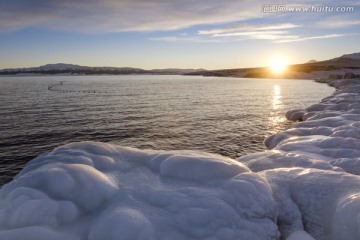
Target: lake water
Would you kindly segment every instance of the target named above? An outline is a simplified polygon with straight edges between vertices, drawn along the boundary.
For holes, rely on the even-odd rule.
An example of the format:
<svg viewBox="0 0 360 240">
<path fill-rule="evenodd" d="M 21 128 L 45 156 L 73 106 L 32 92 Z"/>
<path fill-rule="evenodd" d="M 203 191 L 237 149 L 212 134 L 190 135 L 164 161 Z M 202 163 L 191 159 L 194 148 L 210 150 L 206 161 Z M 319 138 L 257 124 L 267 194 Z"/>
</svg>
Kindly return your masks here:
<svg viewBox="0 0 360 240">
<path fill-rule="evenodd" d="M 200 150 L 228 156 L 233 158 L 265 149 L 263 142 L 264 138 L 282 130 L 290 124 L 284 117 L 285 112 L 290 109 L 303 108 L 317 102 L 334 92 L 334 88 L 308 80 L 283 80 L 224 78 L 183 76 L 156 76 L 133 75 L 129 76 L 63 76 L 19 77 L 0 77 L 0 184 L 7 182 L 30 160 L 40 154 L 66 143 L 86 140 L 108 142 L 131 147 L 170 150 L 185 149 Z M 52 84 L 51 90 L 47 89 Z"/>
</svg>

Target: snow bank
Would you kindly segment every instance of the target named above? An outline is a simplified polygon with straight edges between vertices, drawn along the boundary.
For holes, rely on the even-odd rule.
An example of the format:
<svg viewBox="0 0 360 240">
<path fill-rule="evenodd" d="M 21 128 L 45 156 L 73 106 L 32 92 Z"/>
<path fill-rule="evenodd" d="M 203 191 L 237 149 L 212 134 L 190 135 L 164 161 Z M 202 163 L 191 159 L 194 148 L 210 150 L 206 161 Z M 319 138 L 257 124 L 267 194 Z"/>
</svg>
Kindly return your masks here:
<svg viewBox="0 0 360 240">
<path fill-rule="evenodd" d="M 264 240 L 272 239 L 293 240 L 360 240 L 360 140 L 360 81 L 354 80 L 331 81 L 337 91 L 319 103 L 304 109 L 289 111 L 286 118 L 297 122 L 282 132 L 266 139 L 265 144 L 271 150 L 248 155 L 234 160 L 217 155 L 188 151 L 147 151 L 94 142 L 73 143 L 60 147 L 29 162 L 13 181 L 3 186 L 0 191 L 0 240 L 7 240 L 53 240 L 68 239 L 72 240 L 181 239 L 225 239 Z"/>
</svg>

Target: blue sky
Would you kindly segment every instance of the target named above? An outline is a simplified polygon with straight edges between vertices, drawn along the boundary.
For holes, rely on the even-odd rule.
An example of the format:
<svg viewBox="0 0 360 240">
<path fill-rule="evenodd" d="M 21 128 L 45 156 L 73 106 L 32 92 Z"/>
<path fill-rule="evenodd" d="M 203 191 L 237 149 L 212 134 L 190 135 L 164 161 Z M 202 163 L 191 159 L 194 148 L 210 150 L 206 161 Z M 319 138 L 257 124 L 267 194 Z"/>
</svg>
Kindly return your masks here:
<svg viewBox="0 0 360 240">
<path fill-rule="evenodd" d="M 231 0 L 155 0 L 64 0 L 60 1 L 40 0 L 0 0 L 0 68 L 23 67 L 37 66 L 49 63 L 69 63 L 92 66 L 137 67 L 146 69 L 175 67 L 216 69 L 261 66 L 268 66 L 273 59 L 282 58 L 289 63 L 301 63 L 312 59 L 323 60 L 339 56 L 347 53 L 360 52 L 360 1 L 354 1 L 316 1 L 283 1 L 273 0 L 269 1 Z M 338 9 L 336 7 L 350 7 L 350 10 Z M 300 7 L 299 13 L 290 8 Z"/>
</svg>

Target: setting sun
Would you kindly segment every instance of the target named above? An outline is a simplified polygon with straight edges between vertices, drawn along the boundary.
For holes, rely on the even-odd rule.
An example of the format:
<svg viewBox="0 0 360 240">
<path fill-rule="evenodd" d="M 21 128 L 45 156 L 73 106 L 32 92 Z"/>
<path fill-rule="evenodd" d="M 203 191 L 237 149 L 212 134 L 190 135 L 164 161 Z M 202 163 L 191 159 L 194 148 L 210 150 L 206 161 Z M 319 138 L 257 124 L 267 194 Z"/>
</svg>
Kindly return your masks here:
<svg viewBox="0 0 360 240">
<path fill-rule="evenodd" d="M 285 71 L 286 69 L 286 64 L 284 60 L 280 59 L 276 59 L 274 60 L 273 60 L 270 66 L 271 71 L 274 73 L 281 73 Z"/>
</svg>

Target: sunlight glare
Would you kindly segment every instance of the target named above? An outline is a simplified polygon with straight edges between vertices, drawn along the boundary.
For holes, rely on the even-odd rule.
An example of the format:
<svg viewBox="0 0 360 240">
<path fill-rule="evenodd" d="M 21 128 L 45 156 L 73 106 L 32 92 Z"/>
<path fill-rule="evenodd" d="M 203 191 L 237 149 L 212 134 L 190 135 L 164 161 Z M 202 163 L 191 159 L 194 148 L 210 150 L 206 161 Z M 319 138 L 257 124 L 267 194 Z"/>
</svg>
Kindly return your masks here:
<svg viewBox="0 0 360 240">
<path fill-rule="evenodd" d="M 276 59 L 274 60 L 273 60 L 270 67 L 272 72 L 275 73 L 280 73 L 284 72 L 286 68 L 286 64 L 284 60 L 280 59 Z"/>
</svg>

